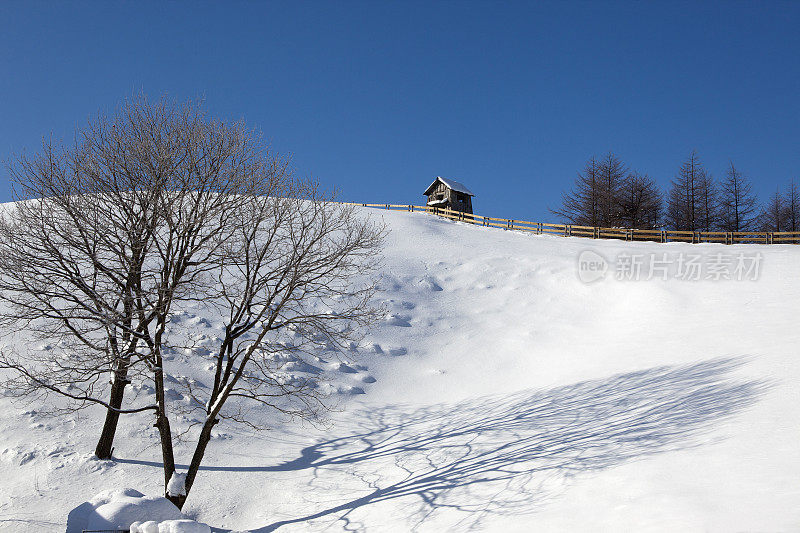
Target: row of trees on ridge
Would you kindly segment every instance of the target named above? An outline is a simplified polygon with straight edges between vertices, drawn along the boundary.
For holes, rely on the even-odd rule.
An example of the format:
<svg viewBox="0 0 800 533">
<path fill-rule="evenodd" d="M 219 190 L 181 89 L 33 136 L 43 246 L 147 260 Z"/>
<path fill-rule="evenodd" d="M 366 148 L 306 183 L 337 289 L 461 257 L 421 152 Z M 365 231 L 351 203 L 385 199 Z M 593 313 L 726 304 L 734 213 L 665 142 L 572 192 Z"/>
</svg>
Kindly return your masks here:
<svg viewBox="0 0 800 533">
<path fill-rule="evenodd" d="M 563 194 L 561 205 L 551 212 L 574 225 L 646 229 L 664 228 L 685 231 L 800 231 L 800 190 L 793 179 L 784 192 L 776 191 L 765 205 L 760 205 L 749 180 L 731 161 L 722 180 L 718 181 L 704 168 L 695 150 L 683 163 L 667 191 L 663 192 L 653 178 L 647 175 L 631 170 L 614 154 L 610 152 L 600 159 L 592 157 L 578 175 L 572 190 Z"/>
</svg>

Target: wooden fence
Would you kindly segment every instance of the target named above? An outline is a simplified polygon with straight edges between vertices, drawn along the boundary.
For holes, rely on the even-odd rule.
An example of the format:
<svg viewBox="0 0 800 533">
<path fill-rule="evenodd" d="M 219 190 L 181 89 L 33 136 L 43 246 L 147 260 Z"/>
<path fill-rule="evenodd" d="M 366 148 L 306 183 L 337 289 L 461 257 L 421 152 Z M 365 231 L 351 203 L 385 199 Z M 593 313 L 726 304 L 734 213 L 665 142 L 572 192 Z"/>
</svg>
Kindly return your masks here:
<svg viewBox="0 0 800 533">
<path fill-rule="evenodd" d="M 625 228 L 610 228 L 537 222 L 481 216 L 438 207 L 394 204 L 382 204 L 346 203 L 349 205 L 414 212 L 427 212 L 452 220 L 468 222 L 478 225 L 531 232 L 538 234 L 592 238 L 614 239 L 630 241 L 649 241 L 665 243 L 670 242 L 736 244 L 744 243 L 773 244 L 800 244 L 800 232 L 713 232 L 633 229 Z"/>
</svg>

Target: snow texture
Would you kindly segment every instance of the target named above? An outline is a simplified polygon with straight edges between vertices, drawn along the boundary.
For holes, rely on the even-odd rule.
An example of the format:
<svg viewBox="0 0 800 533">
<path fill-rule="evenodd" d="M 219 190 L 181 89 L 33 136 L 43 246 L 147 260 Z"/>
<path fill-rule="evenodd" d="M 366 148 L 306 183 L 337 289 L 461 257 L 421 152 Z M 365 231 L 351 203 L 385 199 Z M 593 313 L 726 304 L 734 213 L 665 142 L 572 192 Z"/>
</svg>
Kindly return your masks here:
<svg viewBox="0 0 800 533">
<path fill-rule="evenodd" d="M 183 519 L 177 520 L 166 520 L 159 523 L 155 521 L 135 522 L 131 524 L 129 533 L 211 533 L 210 526 L 191 520 Z"/>
<path fill-rule="evenodd" d="M 168 495 L 173 497 L 182 496 L 186 495 L 185 482 L 186 478 L 186 474 L 181 474 L 176 471 L 174 471 L 167 485 L 166 491 Z"/>
<path fill-rule="evenodd" d="M 321 375 L 337 410 L 319 428 L 276 416 L 274 411 L 252 407 L 247 415 L 273 429 L 263 434 L 223 421 L 215 429 L 203 463 L 183 511 L 222 532 L 233 530 L 292 532 L 477 531 L 665 532 L 797 531 L 800 520 L 800 439 L 800 327 L 800 245 L 735 245 L 628 242 L 534 235 L 446 220 L 429 214 L 362 209 L 364 216 L 381 217 L 391 229 L 376 304 L 385 308 L 384 321 L 343 355 L 323 345 L 303 364 L 287 349 L 281 379 L 298 380 Z M 134 485 L 147 495 L 164 492 L 161 459 L 151 413 L 121 417 L 112 462 L 91 456 L 104 413 L 100 407 L 56 417 L 0 395 L 0 532 L 63 532 L 66 518 L 70 533 L 91 524 L 129 523 L 186 519 L 167 501 L 123 488 Z M 612 267 L 605 278 L 584 284 L 578 277 L 578 258 L 588 250 L 609 261 L 621 254 L 655 255 L 761 253 L 761 274 L 753 281 L 616 280 Z M 186 434 L 175 450 L 179 470 L 186 470 L 203 415 L 176 411 L 189 405 L 187 388 L 201 395 L 212 381 L 209 351 L 221 333 L 221 316 L 199 302 L 175 311 L 181 326 L 189 326 L 193 350 L 172 352 L 164 365 L 177 396 L 166 405 L 175 414 L 173 432 Z M 135 406 L 152 396 L 152 383 L 134 383 L 125 397 Z M 10 350 L 28 346 L 24 333 L 2 340 Z M 91 496 L 109 487 L 120 491 Z"/>
</svg>

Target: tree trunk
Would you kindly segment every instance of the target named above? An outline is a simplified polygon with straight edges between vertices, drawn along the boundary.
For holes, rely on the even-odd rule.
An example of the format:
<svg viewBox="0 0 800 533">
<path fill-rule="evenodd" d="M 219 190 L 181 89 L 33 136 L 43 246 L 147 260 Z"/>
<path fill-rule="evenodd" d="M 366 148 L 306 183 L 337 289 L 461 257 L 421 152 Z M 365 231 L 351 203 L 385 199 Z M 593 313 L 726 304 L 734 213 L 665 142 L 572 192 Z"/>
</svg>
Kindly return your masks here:
<svg viewBox="0 0 800 533">
<path fill-rule="evenodd" d="M 113 443 L 122 405 L 125 386 L 130 382 L 127 378 L 128 362 L 123 362 L 114 374 L 114 379 L 112 385 L 109 402 L 110 407 L 107 410 L 105 420 L 101 434 L 96 447 L 95 454 L 99 459 L 111 459 L 113 447 Z"/>
<path fill-rule="evenodd" d="M 175 471 L 175 467 L 174 454 L 171 435 L 171 430 L 168 418 L 166 414 L 166 406 L 164 388 L 163 372 L 159 366 L 154 373 L 154 382 L 156 391 L 157 411 L 157 419 L 154 425 L 159 431 L 162 455 L 165 493 L 166 498 L 168 499 L 180 509 L 185 501 L 185 496 L 170 496 L 167 492 L 167 487 L 172 476 Z"/>
<path fill-rule="evenodd" d="M 210 417 L 205 422 L 201 431 L 187 474 L 185 484 L 185 490 L 187 497 L 192 486 L 201 463 L 207 446 L 210 440 L 213 427 L 219 422 L 219 419 Z"/>
</svg>

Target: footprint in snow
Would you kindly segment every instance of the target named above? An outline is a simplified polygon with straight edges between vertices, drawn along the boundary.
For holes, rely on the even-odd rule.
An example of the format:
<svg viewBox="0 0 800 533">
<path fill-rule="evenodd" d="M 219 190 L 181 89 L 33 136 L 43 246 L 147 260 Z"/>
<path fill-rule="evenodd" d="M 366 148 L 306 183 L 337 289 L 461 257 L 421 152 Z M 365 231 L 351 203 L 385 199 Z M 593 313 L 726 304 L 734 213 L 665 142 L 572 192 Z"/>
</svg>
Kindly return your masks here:
<svg viewBox="0 0 800 533">
<path fill-rule="evenodd" d="M 195 316 L 186 321 L 192 325 L 201 325 L 207 328 L 211 328 L 212 326 L 209 320 L 203 317 Z"/>
<path fill-rule="evenodd" d="M 311 374 L 320 374 L 322 371 L 322 369 L 316 366 L 310 364 L 302 360 L 292 361 L 288 362 L 283 366 L 282 370 L 287 371 L 308 373 Z"/>
<path fill-rule="evenodd" d="M 199 316 L 193 313 L 185 312 L 186 311 L 170 315 L 169 320 L 172 323 L 180 323 L 185 322 L 191 325 L 201 325 L 206 327 L 210 327 L 212 326 L 209 320 L 204 317 Z"/>
<path fill-rule="evenodd" d="M 378 286 L 379 289 L 387 292 L 392 291 L 397 291 L 401 289 L 402 285 L 400 281 L 395 277 L 390 275 L 383 275 L 379 281 Z"/>
<path fill-rule="evenodd" d="M 389 354 L 393 356 L 402 356 L 407 354 L 408 352 L 406 348 L 402 347 L 399 347 L 395 348 L 390 348 L 389 350 Z"/>
<path fill-rule="evenodd" d="M 24 454 L 22 456 L 19 461 L 18 466 L 22 466 L 28 463 L 36 458 L 36 453 L 32 451 Z"/>
<path fill-rule="evenodd" d="M 171 400 L 181 400 L 183 399 L 183 395 L 177 391 L 171 388 L 166 388 L 165 391 L 165 395 L 166 399 Z"/>
<path fill-rule="evenodd" d="M 368 350 L 370 350 L 374 353 L 379 355 L 384 353 L 382 348 L 379 344 L 375 343 L 371 343 L 366 346 Z"/>
<path fill-rule="evenodd" d="M 409 321 L 411 317 L 407 315 L 402 315 L 390 314 L 385 317 L 384 321 L 390 325 L 402 327 L 412 327 Z"/>
<path fill-rule="evenodd" d="M 340 364 L 336 365 L 335 370 L 345 373 L 356 373 L 357 371 L 352 367 L 344 363 L 338 363 Z"/>
<path fill-rule="evenodd" d="M 422 288 L 429 291 L 436 292 L 444 290 L 436 281 L 432 276 L 426 276 L 421 279 L 419 283 Z"/>
<path fill-rule="evenodd" d="M 394 307 L 398 307 L 404 310 L 412 310 L 416 307 L 415 303 L 408 301 L 398 301 L 394 299 L 387 299 L 382 301 L 384 305 Z"/>
</svg>

